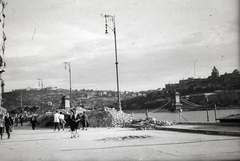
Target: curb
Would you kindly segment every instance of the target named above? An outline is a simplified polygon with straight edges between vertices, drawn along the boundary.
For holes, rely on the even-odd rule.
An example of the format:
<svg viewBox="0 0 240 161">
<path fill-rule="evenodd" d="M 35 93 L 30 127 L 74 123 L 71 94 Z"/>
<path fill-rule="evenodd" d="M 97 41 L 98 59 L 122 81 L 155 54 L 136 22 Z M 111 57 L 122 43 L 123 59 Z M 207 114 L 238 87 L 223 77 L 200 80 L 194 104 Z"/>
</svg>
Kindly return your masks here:
<svg viewBox="0 0 240 161">
<path fill-rule="evenodd" d="M 239 136 L 240 138 L 240 132 L 235 132 L 219 131 L 207 130 L 191 129 L 174 128 L 170 127 L 165 127 L 155 126 L 155 129 L 160 130 L 173 131 L 182 132 L 193 133 L 197 133 L 211 135 L 220 135 L 235 136 Z"/>
<path fill-rule="evenodd" d="M 192 129 L 176 128 L 168 126 L 158 126 L 156 125 L 154 126 L 155 130 L 160 130 L 171 131 L 180 132 L 193 133 L 197 133 L 209 135 L 221 135 L 232 136 L 236 136 L 240 137 L 240 132 L 234 132 L 222 131 L 206 130 L 202 129 L 204 130 L 198 129 Z M 132 128 L 138 128 L 142 127 L 141 125 L 137 125 L 136 124 L 134 125 L 129 126 Z"/>
<path fill-rule="evenodd" d="M 240 123 L 227 123 L 213 122 L 179 122 L 176 124 L 189 125 L 208 125 L 223 126 L 235 126 L 233 127 L 238 126 L 240 127 Z"/>
</svg>

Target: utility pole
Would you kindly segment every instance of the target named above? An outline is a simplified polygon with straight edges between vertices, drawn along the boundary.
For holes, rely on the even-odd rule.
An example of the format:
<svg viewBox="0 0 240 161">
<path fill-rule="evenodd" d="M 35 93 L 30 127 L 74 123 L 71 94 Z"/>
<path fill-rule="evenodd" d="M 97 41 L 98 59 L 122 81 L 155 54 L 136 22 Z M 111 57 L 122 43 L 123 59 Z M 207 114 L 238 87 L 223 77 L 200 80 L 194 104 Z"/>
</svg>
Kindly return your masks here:
<svg viewBox="0 0 240 161">
<path fill-rule="evenodd" d="M 116 67 L 116 71 L 117 87 L 117 93 L 118 101 L 118 105 L 117 105 L 120 111 L 122 110 L 121 105 L 120 97 L 119 86 L 118 68 L 118 63 L 117 52 L 117 48 L 116 33 L 116 28 L 115 21 L 115 17 L 111 15 L 102 15 L 105 19 L 105 28 L 106 26 L 105 34 L 108 34 L 108 32 L 107 28 L 109 28 L 113 31 L 114 35 L 115 52 L 115 57 L 116 61 L 115 63 Z M 107 24 L 108 20 L 113 22 L 113 29 Z"/>
</svg>

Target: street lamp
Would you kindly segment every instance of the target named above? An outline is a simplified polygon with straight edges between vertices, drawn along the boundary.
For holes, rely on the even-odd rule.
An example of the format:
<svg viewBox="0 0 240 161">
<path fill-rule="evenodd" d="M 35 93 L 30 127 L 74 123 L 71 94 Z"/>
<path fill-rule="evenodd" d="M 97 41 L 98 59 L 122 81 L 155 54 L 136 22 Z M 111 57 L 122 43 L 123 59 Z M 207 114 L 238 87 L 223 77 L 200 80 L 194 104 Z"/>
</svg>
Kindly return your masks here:
<svg viewBox="0 0 240 161">
<path fill-rule="evenodd" d="M 41 114 L 43 114 L 43 108 L 44 104 L 43 97 L 43 80 L 40 78 L 38 78 L 38 86 L 41 86 L 41 91 L 42 95 L 41 93 L 42 97 L 42 103 L 41 110 Z"/>
<path fill-rule="evenodd" d="M 72 98 L 71 93 L 71 69 L 70 62 L 64 62 L 65 66 L 65 70 L 68 70 L 69 71 L 69 75 L 70 87 L 70 109 L 71 107 L 71 96 Z"/>
<path fill-rule="evenodd" d="M 117 91 L 118 103 L 118 107 L 120 111 L 122 110 L 121 105 L 120 99 L 119 86 L 118 71 L 118 66 L 117 51 L 116 35 L 115 17 L 111 15 L 100 15 L 105 18 L 105 28 L 106 26 L 105 34 L 108 34 L 108 32 L 107 28 L 109 28 L 113 31 L 114 35 L 115 51 L 115 55 L 116 61 L 115 63 L 116 67 L 116 71 L 117 87 Z M 107 24 L 108 20 L 113 22 L 113 29 Z"/>
</svg>

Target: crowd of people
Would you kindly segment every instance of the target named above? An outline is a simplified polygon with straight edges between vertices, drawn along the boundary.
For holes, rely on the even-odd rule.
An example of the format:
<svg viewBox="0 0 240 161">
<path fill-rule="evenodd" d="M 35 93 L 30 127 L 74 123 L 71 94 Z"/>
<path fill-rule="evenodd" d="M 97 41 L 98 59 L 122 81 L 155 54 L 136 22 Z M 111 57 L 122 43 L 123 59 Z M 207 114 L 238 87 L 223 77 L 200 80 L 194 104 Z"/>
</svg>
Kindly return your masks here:
<svg viewBox="0 0 240 161">
<path fill-rule="evenodd" d="M 81 113 L 77 113 L 77 111 L 78 110 L 74 109 L 69 111 L 71 112 L 68 114 L 68 118 L 66 120 L 64 114 L 61 112 L 59 113 L 58 109 L 54 115 L 54 131 L 56 131 L 58 129 L 59 132 L 62 128 L 63 132 L 64 130 L 66 122 L 69 125 L 71 133 L 71 138 L 74 138 L 79 137 L 78 130 L 78 129 L 82 128 L 82 130 L 87 130 L 87 129 L 89 125 L 85 111 L 84 111 Z"/>
<path fill-rule="evenodd" d="M 54 128 L 53 126 L 54 131 L 58 130 L 59 132 L 62 128 L 63 132 L 65 130 L 65 126 L 66 124 L 68 125 L 71 132 L 71 138 L 74 138 L 79 137 L 78 130 L 78 129 L 87 130 L 87 129 L 89 126 L 89 125 L 85 111 L 79 113 L 78 114 L 76 109 L 74 109 L 69 111 L 69 113 L 64 115 L 64 113 L 60 112 L 57 109 L 53 116 Z M 20 114 L 18 115 L 12 116 L 8 113 L 4 114 L 0 114 L 0 136 L 2 140 L 3 138 L 3 134 L 6 133 L 7 135 L 7 139 L 11 139 L 10 138 L 11 133 L 14 128 L 14 127 L 18 127 L 20 122 L 21 127 L 22 125 L 23 127 L 23 122 L 24 116 Z M 32 114 L 30 121 L 32 128 L 32 130 L 35 130 L 38 120 L 36 115 Z"/>
<path fill-rule="evenodd" d="M 21 115 L 17 115 L 17 114 L 13 117 L 11 117 L 9 113 L 5 113 L 7 114 L 0 114 L 0 136 L 2 140 L 3 138 L 3 133 L 6 132 L 8 140 L 9 138 L 10 140 L 10 136 L 11 134 L 9 133 L 13 131 L 11 130 L 13 130 L 16 125 L 17 127 L 20 122 L 21 126 L 23 126 L 23 118 L 24 116 L 20 114 Z"/>
</svg>

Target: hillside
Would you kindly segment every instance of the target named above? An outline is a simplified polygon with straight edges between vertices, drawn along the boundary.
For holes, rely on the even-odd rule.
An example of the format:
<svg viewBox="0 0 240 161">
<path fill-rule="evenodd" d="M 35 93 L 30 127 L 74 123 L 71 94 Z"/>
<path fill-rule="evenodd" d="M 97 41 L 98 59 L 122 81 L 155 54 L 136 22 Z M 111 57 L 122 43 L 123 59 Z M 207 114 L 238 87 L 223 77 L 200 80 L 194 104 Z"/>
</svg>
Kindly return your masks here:
<svg viewBox="0 0 240 161">
<path fill-rule="evenodd" d="M 30 108 L 40 109 L 40 107 L 43 107 L 43 112 L 51 111 L 61 106 L 63 96 L 69 95 L 69 90 L 62 89 L 54 90 L 49 90 L 45 89 L 41 90 L 31 90 L 27 91 L 25 90 L 21 90 L 3 93 L 3 107 L 4 107 L 9 111 L 11 111 L 15 109 L 22 109 L 22 110 Z M 105 106 L 112 107 L 114 106 L 114 102 L 116 102 L 116 98 L 114 97 L 92 96 L 90 91 L 79 91 L 75 90 L 70 93 L 72 93 L 72 97 L 71 102 L 72 102 L 72 106 L 82 106 L 89 109 L 93 109 L 102 108 Z"/>
<path fill-rule="evenodd" d="M 69 90 L 62 89 L 52 90 L 46 88 L 42 90 L 20 90 L 9 92 L 3 93 L 3 107 L 10 111 L 16 111 L 12 113 L 20 113 L 24 111 L 41 112 L 53 111 L 61 106 L 63 96 L 69 95 Z M 168 99 L 172 99 L 168 104 L 161 109 L 163 110 L 174 111 L 174 107 L 172 106 L 174 103 L 174 93 L 170 92 L 166 93 L 156 90 L 154 91 L 147 91 L 135 94 L 127 92 L 121 93 L 121 105 L 123 110 L 138 111 L 147 109 L 152 110 L 161 107 Z M 71 102 L 73 107 L 80 106 L 89 109 L 100 109 L 106 107 L 113 108 L 111 107 L 116 107 L 117 97 L 115 96 L 116 92 L 112 91 L 104 91 L 82 90 L 73 90 Z M 239 90 L 228 90 L 226 91 L 215 92 L 216 94 L 208 97 L 208 104 L 209 108 L 213 108 L 215 103 L 219 107 L 227 107 L 231 106 L 240 105 Z M 197 104 L 201 105 L 205 105 L 205 98 L 204 93 L 200 93 L 196 94 L 192 93 L 188 93 L 188 95 L 182 96 L 186 98 L 190 101 Z M 185 108 L 192 110 L 192 107 L 189 107 L 182 102 Z"/>
</svg>

